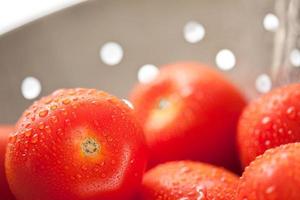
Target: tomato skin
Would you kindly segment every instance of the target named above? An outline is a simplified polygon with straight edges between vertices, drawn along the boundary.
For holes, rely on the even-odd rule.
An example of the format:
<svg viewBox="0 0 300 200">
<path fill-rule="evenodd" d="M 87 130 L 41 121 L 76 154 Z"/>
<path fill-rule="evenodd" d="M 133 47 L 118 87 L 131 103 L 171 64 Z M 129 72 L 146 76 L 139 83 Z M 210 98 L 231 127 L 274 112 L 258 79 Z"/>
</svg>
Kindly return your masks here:
<svg viewBox="0 0 300 200">
<path fill-rule="evenodd" d="M 133 90 L 131 94 L 131 101 L 133 102 L 137 116 L 143 126 L 146 140 L 150 150 L 149 167 L 168 161 L 185 159 L 206 162 L 227 167 L 228 168 L 237 171 L 239 167 L 239 162 L 236 147 L 236 127 L 239 115 L 246 103 L 240 92 L 227 80 L 218 72 L 207 66 L 196 62 L 178 62 L 161 67 L 160 73 L 153 82 L 145 84 L 138 84 Z M 170 105 L 167 109 L 159 111 L 159 105 L 166 98 Z"/>
<path fill-rule="evenodd" d="M 124 103 L 115 97 L 103 92 L 91 89 L 78 89 L 66 89 L 57 91 L 33 104 L 23 115 L 17 124 L 16 133 L 10 137 L 6 157 L 6 172 L 10 186 L 18 200 L 97 200 L 130 199 L 140 184 L 146 163 L 146 147 L 141 127 L 134 118 L 132 110 Z"/>
<path fill-rule="evenodd" d="M 284 144 L 300 141 L 300 84 L 292 84 L 278 88 L 277 88 L 253 101 L 244 110 L 240 118 L 238 126 L 238 143 L 240 155 L 240 159 L 245 167 L 258 156 L 264 153 L 268 149 Z"/>
<path fill-rule="evenodd" d="M 245 200 L 243 199 L 252 200 L 300 200 L 300 194 L 299 190 L 300 186 L 300 143 L 291 143 L 267 150 L 264 154 L 257 157 L 245 170 L 242 176 L 238 187 L 238 191 L 237 200 Z"/>
<path fill-rule="evenodd" d="M 12 125 L 0 125 L 0 189 L 0 195 L 1 199 L 8 200 L 13 200 L 15 199 L 9 188 L 6 177 L 5 173 L 5 169 L 4 164 L 6 148 L 8 140 L 9 134 L 14 131 L 14 126 Z"/>
<path fill-rule="evenodd" d="M 144 175 L 141 193 L 141 200 L 175 200 L 187 198 L 187 199 L 196 200 L 200 199 L 203 200 L 234 200 L 235 194 L 239 179 L 236 175 L 222 168 L 203 163 L 191 161 L 174 161 L 158 165 L 149 171 Z"/>
</svg>

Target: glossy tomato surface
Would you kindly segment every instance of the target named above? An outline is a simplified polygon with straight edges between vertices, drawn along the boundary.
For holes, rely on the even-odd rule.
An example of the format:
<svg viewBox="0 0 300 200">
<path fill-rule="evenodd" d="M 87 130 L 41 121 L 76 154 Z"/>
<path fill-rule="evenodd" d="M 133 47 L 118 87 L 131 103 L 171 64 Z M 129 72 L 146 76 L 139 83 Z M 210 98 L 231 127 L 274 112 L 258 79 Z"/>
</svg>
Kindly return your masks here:
<svg viewBox="0 0 300 200">
<path fill-rule="evenodd" d="M 300 141 L 300 84 L 293 84 L 285 86 L 273 90 L 250 103 L 244 110 L 239 122 L 238 129 L 238 141 L 241 160 L 244 166 L 246 166 L 259 155 L 263 154 L 268 149 L 284 144 Z"/>
<path fill-rule="evenodd" d="M 60 89 L 51 95 L 36 102 L 23 114 L 16 127 L 16 134 L 10 137 L 7 150 L 6 165 L 6 171 L 10 186 L 18 200 L 105 200 L 130 199 L 139 186 L 146 163 L 146 147 L 141 127 L 134 118 L 132 111 L 125 103 L 115 97 L 103 92 L 91 89 L 79 89 Z"/>
<path fill-rule="evenodd" d="M 282 145 L 282 146 L 267 150 L 264 154 L 256 158 L 246 169 L 241 178 L 239 186 L 237 200 L 299 200 L 300 198 L 300 143 L 292 143 L 290 144 Z"/>
<path fill-rule="evenodd" d="M 224 169 L 207 164 L 198 162 L 186 161 L 178 161 L 174 162 L 171 162 L 159 165 L 146 173 L 143 180 L 141 199 L 144 200 L 234 200 L 239 179 L 237 176 Z"/>
<path fill-rule="evenodd" d="M 5 173 L 5 169 L 4 164 L 6 148 L 8 140 L 9 134 L 11 134 L 13 132 L 14 128 L 14 126 L 10 125 L 0 125 L 0 197 L 1 197 L 0 199 L 7 200 L 12 200 L 14 199 L 13 195 L 10 191 L 7 181 Z"/>
<path fill-rule="evenodd" d="M 138 118 L 143 126 L 150 152 L 150 166 L 167 161 L 184 159 L 197 160 L 227 167 L 237 171 L 239 164 L 236 148 L 236 129 L 238 118 L 242 110 L 246 103 L 243 97 L 236 87 L 221 74 L 210 67 L 196 62 L 179 62 L 161 67 L 160 73 L 154 80 L 149 83 L 137 85 L 131 93 L 131 99 L 135 107 L 135 111 Z"/>
</svg>

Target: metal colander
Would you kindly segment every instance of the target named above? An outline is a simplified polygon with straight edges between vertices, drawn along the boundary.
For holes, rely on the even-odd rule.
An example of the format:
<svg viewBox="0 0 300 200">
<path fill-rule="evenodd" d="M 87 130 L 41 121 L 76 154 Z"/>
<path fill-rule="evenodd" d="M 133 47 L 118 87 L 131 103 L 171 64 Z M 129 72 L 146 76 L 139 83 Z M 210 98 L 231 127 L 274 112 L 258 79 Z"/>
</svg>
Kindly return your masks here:
<svg viewBox="0 0 300 200">
<path fill-rule="evenodd" d="M 27 107 L 39 96 L 46 95 L 58 88 L 81 87 L 97 88 L 106 91 L 125 99 L 129 91 L 138 80 L 139 69 L 144 65 L 148 66 L 140 76 L 155 75 L 155 67 L 164 64 L 181 60 L 195 60 L 210 64 L 218 70 L 223 71 L 224 75 L 232 79 L 250 97 L 269 89 L 270 85 L 268 76 L 272 62 L 273 36 L 272 26 L 276 26 L 276 21 L 273 0 L 226 0 L 220 1 L 216 0 L 144 1 L 131 0 L 127 1 L 118 1 L 100 0 L 85 2 L 42 18 L 15 30 L 0 36 L 0 123 L 14 123 L 23 111 Z"/>
</svg>

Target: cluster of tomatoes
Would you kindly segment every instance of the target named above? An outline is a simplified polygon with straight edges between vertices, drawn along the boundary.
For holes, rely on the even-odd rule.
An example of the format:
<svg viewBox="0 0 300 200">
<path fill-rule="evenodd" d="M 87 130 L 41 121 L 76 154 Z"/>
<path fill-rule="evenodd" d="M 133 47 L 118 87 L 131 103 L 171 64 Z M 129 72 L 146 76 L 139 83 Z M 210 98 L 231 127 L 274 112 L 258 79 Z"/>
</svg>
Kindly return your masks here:
<svg viewBox="0 0 300 200">
<path fill-rule="evenodd" d="M 212 68 L 195 62 L 178 62 L 161 68 L 160 74 L 152 82 L 137 85 L 132 92 L 130 98 L 134 106 L 134 110 L 121 100 L 107 93 L 93 89 L 61 89 L 36 102 L 24 112 L 14 127 L 1 127 L 0 132 L 0 200 L 7 200 L 300 200 L 300 142 L 300 103 L 300 84 L 293 84 L 278 88 L 246 105 L 246 100 L 234 85 Z"/>
</svg>

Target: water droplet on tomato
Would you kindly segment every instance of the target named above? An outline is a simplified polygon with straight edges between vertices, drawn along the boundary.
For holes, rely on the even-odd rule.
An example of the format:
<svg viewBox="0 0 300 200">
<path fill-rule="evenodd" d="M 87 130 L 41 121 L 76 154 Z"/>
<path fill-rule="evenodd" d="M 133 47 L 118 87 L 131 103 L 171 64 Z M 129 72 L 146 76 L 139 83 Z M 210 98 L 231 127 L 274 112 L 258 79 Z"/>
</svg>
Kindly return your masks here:
<svg viewBox="0 0 300 200">
<path fill-rule="evenodd" d="M 87 166 L 84 165 L 80 168 L 84 171 L 87 171 L 88 170 Z"/>
<path fill-rule="evenodd" d="M 70 104 L 71 100 L 69 99 L 65 99 L 62 101 L 64 105 L 66 105 Z"/>
<path fill-rule="evenodd" d="M 48 98 L 45 102 L 45 104 L 49 104 L 54 100 L 52 98 Z"/>
<path fill-rule="evenodd" d="M 111 164 L 114 165 L 116 164 L 116 162 L 113 158 L 113 160 L 111 160 Z"/>
<path fill-rule="evenodd" d="M 34 134 L 31 139 L 31 143 L 35 144 L 36 142 L 37 144 L 38 138 L 38 134 Z"/>
<path fill-rule="evenodd" d="M 76 174 L 76 177 L 79 179 L 83 178 L 82 177 L 82 175 L 80 174 Z"/>
<path fill-rule="evenodd" d="M 32 131 L 30 130 L 29 130 L 25 132 L 25 136 L 28 137 L 30 137 L 32 135 Z"/>
<path fill-rule="evenodd" d="M 297 114 L 296 110 L 294 106 L 292 106 L 288 108 L 286 112 L 287 116 L 292 120 L 294 120 L 295 119 Z"/>
<path fill-rule="evenodd" d="M 269 186 L 265 191 L 266 194 L 270 194 L 274 192 L 275 190 L 275 186 Z"/>
<path fill-rule="evenodd" d="M 261 122 L 263 124 L 267 124 L 271 121 L 270 117 L 264 117 Z"/>
<path fill-rule="evenodd" d="M 71 123 L 70 119 L 66 119 L 65 121 L 68 126 L 72 125 L 71 124 Z"/>
<path fill-rule="evenodd" d="M 51 133 L 51 128 L 49 126 L 45 126 L 45 129 L 46 133 Z"/>
<path fill-rule="evenodd" d="M 51 122 L 54 123 L 54 124 L 58 122 L 58 118 L 56 116 L 52 116 L 51 118 Z"/>
<path fill-rule="evenodd" d="M 184 166 L 180 169 L 180 173 L 186 173 L 190 171 L 192 169 L 188 168 L 190 167 Z"/>
<path fill-rule="evenodd" d="M 42 117 L 42 118 L 47 116 L 48 114 L 48 110 L 44 110 L 39 112 L 39 116 Z"/>
<path fill-rule="evenodd" d="M 53 105 L 49 108 L 52 110 L 56 110 L 57 109 L 57 105 Z"/>
<path fill-rule="evenodd" d="M 40 122 L 39 127 L 40 130 L 43 130 L 45 127 L 44 123 L 42 122 Z"/>
</svg>

